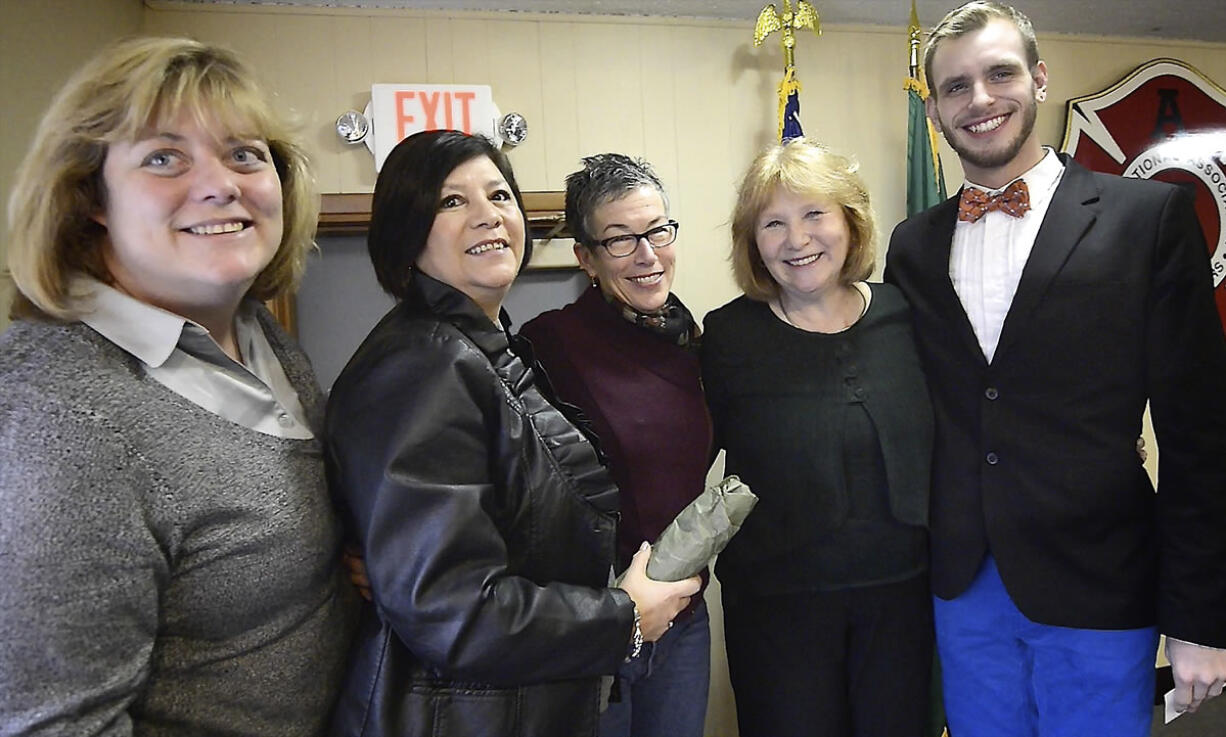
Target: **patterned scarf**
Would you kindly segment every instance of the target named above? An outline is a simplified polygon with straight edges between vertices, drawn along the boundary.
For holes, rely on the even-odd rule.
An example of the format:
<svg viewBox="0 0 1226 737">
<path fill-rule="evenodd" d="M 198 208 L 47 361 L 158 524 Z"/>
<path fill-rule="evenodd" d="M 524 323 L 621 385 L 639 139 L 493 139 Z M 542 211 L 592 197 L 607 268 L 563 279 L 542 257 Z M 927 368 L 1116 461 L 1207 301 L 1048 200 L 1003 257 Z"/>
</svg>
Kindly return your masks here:
<svg viewBox="0 0 1226 737">
<path fill-rule="evenodd" d="M 625 320 L 659 336 L 673 344 L 693 350 L 698 350 L 701 334 L 701 329 L 688 309 L 674 294 L 670 293 L 666 302 L 659 310 L 653 313 L 643 313 L 602 290 L 602 294 L 607 302 L 614 307 Z"/>
</svg>

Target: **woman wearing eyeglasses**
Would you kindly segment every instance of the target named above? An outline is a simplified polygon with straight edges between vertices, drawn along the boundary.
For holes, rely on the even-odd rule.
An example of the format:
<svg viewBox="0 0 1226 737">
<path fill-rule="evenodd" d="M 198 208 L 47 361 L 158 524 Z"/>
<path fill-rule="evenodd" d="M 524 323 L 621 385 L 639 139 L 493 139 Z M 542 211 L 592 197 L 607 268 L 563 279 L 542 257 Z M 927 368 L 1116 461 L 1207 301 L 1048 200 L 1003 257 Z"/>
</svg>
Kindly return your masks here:
<svg viewBox="0 0 1226 737">
<path fill-rule="evenodd" d="M 583 168 L 567 177 L 566 216 L 575 237 L 575 254 L 593 285 L 565 309 L 546 312 L 522 327 L 559 398 L 582 409 L 595 430 L 620 493 L 621 520 L 617 537 L 619 570 L 624 569 L 643 541 L 652 541 L 704 487 L 713 433 L 702 392 L 696 347 L 700 330 L 687 308 L 672 293 L 678 224 L 669 217 L 667 200 L 660 181 L 646 162 L 615 153 L 584 158 Z M 708 691 L 710 638 L 706 606 L 698 595 L 665 635 L 622 666 L 608 710 L 601 716 L 600 737 L 638 735 L 700 736 L 703 731 Z"/>
</svg>

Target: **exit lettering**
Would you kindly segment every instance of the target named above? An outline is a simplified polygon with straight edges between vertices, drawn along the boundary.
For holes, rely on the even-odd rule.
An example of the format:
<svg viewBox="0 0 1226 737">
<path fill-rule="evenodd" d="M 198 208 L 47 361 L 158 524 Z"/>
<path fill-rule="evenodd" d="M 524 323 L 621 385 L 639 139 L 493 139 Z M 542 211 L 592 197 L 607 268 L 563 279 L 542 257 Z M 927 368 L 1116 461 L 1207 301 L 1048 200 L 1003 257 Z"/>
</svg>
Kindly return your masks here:
<svg viewBox="0 0 1226 737">
<path fill-rule="evenodd" d="M 402 139 L 411 133 L 426 130 L 454 129 L 472 135 L 472 104 L 476 96 L 472 91 L 457 91 L 397 90 L 395 96 L 397 139 Z"/>
</svg>

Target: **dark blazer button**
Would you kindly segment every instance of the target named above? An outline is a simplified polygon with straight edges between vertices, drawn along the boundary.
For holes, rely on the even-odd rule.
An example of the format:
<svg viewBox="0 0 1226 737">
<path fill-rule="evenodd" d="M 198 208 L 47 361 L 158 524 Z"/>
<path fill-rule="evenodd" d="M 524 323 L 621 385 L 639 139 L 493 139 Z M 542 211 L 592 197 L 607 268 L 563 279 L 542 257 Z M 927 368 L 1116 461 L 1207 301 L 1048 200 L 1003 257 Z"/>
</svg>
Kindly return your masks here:
<svg viewBox="0 0 1226 737">
<path fill-rule="evenodd" d="M 999 394 L 998 390 L 994 387 L 988 387 L 985 391 L 985 397 L 989 400 L 995 400 L 998 398 Z"/>
<path fill-rule="evenodd" d="M 994 452 L 989 452 L 986 456 L 986 462 L 990 465 L 995 465 L 998 463 L 999 459 L 998 455 Z"/>
</svg>

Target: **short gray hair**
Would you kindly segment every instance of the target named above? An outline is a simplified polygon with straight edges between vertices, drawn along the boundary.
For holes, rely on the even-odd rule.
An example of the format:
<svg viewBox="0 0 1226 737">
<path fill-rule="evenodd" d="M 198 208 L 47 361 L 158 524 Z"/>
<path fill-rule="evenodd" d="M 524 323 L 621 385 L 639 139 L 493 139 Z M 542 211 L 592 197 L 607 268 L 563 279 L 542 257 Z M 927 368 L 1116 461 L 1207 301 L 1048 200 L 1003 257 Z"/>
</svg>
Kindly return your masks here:
<svg viewBox="0 0 1226 737">
<path fill-rule="evenodd" d="M 592 233 L 590 219 L 597 207 L 620 198 L 641 187 L 649 187 L 659 192 L 667 212 L 669 204 L 662 184 L 652 168 L 645 160 L 615 153 L 607 153 L 585 157 L 581 160 L 584 167 L 566 177 L 565 212 L 566 220 L 576 241 L 590 247 L 597 243 Z"/>
</svg>

